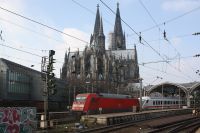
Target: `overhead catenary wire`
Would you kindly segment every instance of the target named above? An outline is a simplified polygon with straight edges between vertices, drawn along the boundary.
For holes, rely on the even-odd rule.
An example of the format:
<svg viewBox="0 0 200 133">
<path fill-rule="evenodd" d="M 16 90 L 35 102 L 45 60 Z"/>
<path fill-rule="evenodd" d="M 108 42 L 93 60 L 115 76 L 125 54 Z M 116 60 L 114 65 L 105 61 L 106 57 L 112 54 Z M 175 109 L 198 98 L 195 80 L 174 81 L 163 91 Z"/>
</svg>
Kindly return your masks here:
<svg viewBox="0 0 200 133">
<path fill-rule="evenodd" d="M 175 58 L 169 58 L 166 60 L 173 61 L 171 60 L 176 60 L 177 58 L 177 60 L 189 58 L 194 57 L 192 56 L 181 57 L 181 55 L 179 51 L 172 45 L 174 44 L 171 44 L 171 41 L 169 40 L 171 40 L 178 37 L 179 38 L 187 37 L 192 36 L 194 35 L 190 34 L 184 34 L 182 35 L 178 35 L 173 38 L 168 39 L 169 42 L 167 43 L 170 43 L 172 46 L 175 50 L 180 56 L 179 58 L 173 57 Z M 160 39 L 156 40 L 152 40 L 147 42 L 153 42 L 163 40 L 167 41 L 165 40 L 167 39 Z M 193 67 L 191 65 L 190 66 L 188 62 L 187 65 L 189 65 L 192 70 L 195 71 Z"/>
<path fill-rule="evenodd" d="M 11 21 L 0 17 L 0 21 L 3 21 L 10 24 L 20 28 L 23 29 L 24 29 L 37 35 L 50 39 L 63 44 L 63 43 L 67 43 L 66 42 L 59 40 L 56 39 L 48 35 L 44 34 L 41 33 L 27 27 L 21 25 L 13 22 Z M 36 50 L 38 50 L 37 48 Z"/>
<path fill-rule="evenodd" d="M 158 26 L 163 25 L 165 23 L 166 24 L 176 20 L 191 13 L 200 9 L 200 6 L 196 7 L 198 8 L 191 9 L 191 10 L 184 13 L 180 15 L 175 17 L 162 22 L 151 27 L 143 30 L 141 30 L 141 32 L 145 32 L 153 29 L 157 27 Z"/>
<path fill-rule="evenodd" d="M 11 56 L 6 54 L 0 54 L 1 56 L 5 56 L 5 57 L 17 59 L 23 61 L 31 63 L 41 64 L 41 62 L 37 62 L 32 60 L 23 59 L 15 56 Z"/>
<path fill-rule="evenodd" d="M 82 8 L 86 10 L 92 14 L 95 15 L 95 12 L 94 12 L 88 8 L 84 6 L 75 0 L 70 0 Z"/>
<path fill-rule="evenodd" d="M 94 15 L 96 15 L 95 12 L 94 12 L 90 9 L 83 5 L 77 1 L 76 0 L 72 0 L 72 2 L 73 2 L 79 6 L 80 7 L 84 9 Z M 110 25 L 113 26 L 113 24 L 103 17 L 102 18 L 103 20 Z"/>
<path fill-rule="evenodd" d="M 140 63 L 138 64 L 144 67 L 149 68 L 149 69 L 161 72 L 167 74 L 172 75 L 170 76 L 180 77 L 180 76 L 166 72 L 163 71 L 158 69 L 147 66 L 146 65 L 144 66 L 144 64 L 149 64 L 149 62 L 145 62 L 147 63 L 141 63 L 143 64 Z M 14 49 L 18 51 L 28 53 L 28 54 L 35 55 L 35 54 L 25 51 L 15 48 L 11 47 L 12 46 L 2 45 L 4 46 Z M 183 57 L 186 58 L 192 57 L 194 56 L 189 56 L 187 57 Z M 38 54 L 37 56 L 39 56 Z M 62 61 L 61 63 L 63 63 Z M 0 44 L 1 45 L 3 44 Z"/>
<path fill-rule="evenodd" d="M 166 60 L 161 54 L 160 52 L 159 52 L 154 48 L 142 37 L 141 36 L 141 41 L 142 39 L 145 43 L 146 44 L 159 56 L 164 60 Z M 140 37 L 139 33 L 138 33 L 127 23 L 120 17 L 121 21 L 128 27 L 139 37 Z M 106 7 L 114 14 L 117 14 L 104 2 L 102 1 L 104 0 L 100 0 L 101 3 Z M 168 66 L 170 66 L 176 70 L 180 72 L 177 68 L 173 66 L 168 62 L 165 62 L 170 65 Z M 188 78 L 189 79 L 191 79 L 191 77 L 187 75 L 184 74 L 184 73 L 180 73 L 182 74 Z"/>
<path fill-rule="evenodd" d="M 40 58 L 44 56 L 42 56 L 37 54 L 27 51 L 16 48 L 15 47 L 3 44 L 0 43 L 0 46 L 3 46 L 14 50 L 28 54 L 35 56 L 40 57 Z M 56 58 L 56 63 L 63 63 L 65 62 L 58 61 Z"/>
<path fill-rule="evenodd" d="M 155 68 L 143 65 L 141 65 L 139 66 L 145 67 L 152 70 L 166 74 L 179 78 L 183 78 L 188 80 L 188 79 L 179 75 L 174 74 L 172 73 L 166 72 L 162 70 Z"/>
<path fill-rule="evenodd" d="M 164 40 L 166 40 L 174 49 L 177 53 L 178 57 L 179 65 L 179 71 L 180 69 L 180 62 L 181 56 L 180 52 L 175 48 L 177 47 L 174 47 L 170 40 L 168 38 L 164 38 Z M 191 67 L 187 62 L 188 66 L 189 67 L 194 71 L 195 71 L 193 67 Z M 190 76 L 189 75 L 189 77 L 190 77 Z M 192 77 L 191 76 L 191 78 L 192 78 Z"/>
<path fill-rule="evenodd" d="M 181 35 L 176 35 L 173 37 L 168 37 L 168 40 L 170 40 L 178 38 L 183 38 L 193 36 L 192 34 L 185 34 Z M 150 40 L 147 42 L 153 42 L 160 41 L 164 41 L 166 39 L 156 39 L 154 40 Z"/>
<path fill-rule="evenodd" d="M 0 45 L 5 47 L 19 51 L 24 53 L 33 55 L 38 57 L 42 57 L 42 56 L 37 54 L 26 51 L 12 47 L 13 46 L 10 46 L 0 43 Z"/>
<path fill-rule="evenodd" d="M 128 27 L 139 37 L 141 36 L 128 24 L 120 17 L 121 21 Z M 147 41 L 142 38 L 144 37 L 141 37 L 141 41 L 142 39 L 152 50 L 160 56 L 162 55 L 155 49 L 147 42 L 145 42 Z M 116 14 L 108 5 L 101 0 L 100 1 L 102 1 L 100 2 L 104 4 L 103 5 L 107 7 L 113 14 Z"/>
<path fill-rule="evenodd" d="M 74 36 L 66 33 L 55 28 L 42 23 L 32 19 L 24 16 L 18 13 L 11 11 L 0 6 L 0 9 L 15 15 L 22 18 L 37 24 L 41 26 L 45 27 L 52 30 L 62 34 L 75 39 L 85 43 L 88 44 L 90 43 L 84 40 Z"/>
<path fill-rule="evenodd" d="M 160 28 L 157 23 L 156 21 L 151 14 L 142 1 L 143 0 L 139 0 L 140 3 L 145 10 L 148 14 L 156 26 L 156 28 L 157 26 L 160 31 Z"/>
<path fill-rule="evenodd" d="M 143 0 L 139 0 L 140 3 L 145 10 L 148 14 L 152 20 L 155 24 L 155 27 L 156 25 L 159 29 L 160 31 L 160 26 L 159 28 L 158 24 L 149 11 L 145 6 L 143 2 L 141 1 Z M 179 61 L 179 65 L 180 65 L 180 57 L 181 55 L 179 51 L 172 45 L 171 41 L 167 38 L 166 38 L 165 34 L 167 33 L 164 31 L 164 39 L 162 40 L 166 40 L 170 45 L 171 43 L 171 45 L 178 54 L 179 58 L 178 57 Z M 194 70 L 192 67 L 191 68 Z M 193 35 L 192 33 L 191 35 Z M 164 24 L 165 26 L 165 23 Z M 140 31 L 140 33 L 141 33 L 141 32 Z M 184 37 L 185 37 L 185 36 L 184 35 Z M 180 67 L 181 66 L 179 66 L 179 67 Z"/>
</svg>

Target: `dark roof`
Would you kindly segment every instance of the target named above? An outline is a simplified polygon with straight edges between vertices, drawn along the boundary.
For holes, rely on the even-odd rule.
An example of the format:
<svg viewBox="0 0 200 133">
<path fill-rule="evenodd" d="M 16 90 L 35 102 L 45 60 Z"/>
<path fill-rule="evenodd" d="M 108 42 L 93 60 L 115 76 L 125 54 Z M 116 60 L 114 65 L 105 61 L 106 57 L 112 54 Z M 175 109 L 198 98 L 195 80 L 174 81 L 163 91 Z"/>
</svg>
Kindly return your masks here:
<svg viewBox="0 0 200 133">
<path fill-rule="evenodd" d="M 12 70 L 15 69 L 15 70 L 18 69 L 19 71 L 20 68 L 31 72 L 40 73 L 38 74 L 42 73 L 38 71 L 27 67 L 22 65 L 8 60 L 3 58 L 0 58 L 0 60 L 6 64 L 8 66 L 6 67 L 10 67 L 8 68 Z"/>
</svg>

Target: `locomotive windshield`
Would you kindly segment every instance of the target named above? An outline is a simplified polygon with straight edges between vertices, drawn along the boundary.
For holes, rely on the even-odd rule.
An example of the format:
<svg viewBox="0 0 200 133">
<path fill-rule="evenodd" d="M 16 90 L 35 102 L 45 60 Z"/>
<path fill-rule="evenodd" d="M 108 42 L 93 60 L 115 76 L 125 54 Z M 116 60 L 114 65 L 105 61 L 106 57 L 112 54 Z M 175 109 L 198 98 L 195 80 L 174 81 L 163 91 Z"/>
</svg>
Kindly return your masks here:
<svg viewBox="0 0 200 133">
<path fill-rule="evenodd" d="M 76 96 L 76 101 L 85 101 L 86 97 L 84 96 L 78 96 L 77 98 Z"/>
</svg>

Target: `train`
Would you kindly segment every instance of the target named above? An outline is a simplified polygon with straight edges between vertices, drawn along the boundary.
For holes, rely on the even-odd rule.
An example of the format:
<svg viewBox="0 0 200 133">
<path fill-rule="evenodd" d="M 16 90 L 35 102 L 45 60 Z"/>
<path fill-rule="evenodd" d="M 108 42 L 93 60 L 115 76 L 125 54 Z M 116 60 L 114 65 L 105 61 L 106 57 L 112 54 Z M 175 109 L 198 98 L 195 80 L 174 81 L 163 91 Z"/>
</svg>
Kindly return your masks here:
<svg viewBox="0 0 200 133">
<path fill-rule="evenodd" d="M 152 97 L 144 96 L 146 97 L 142 97 L 142 109 L 145 110 L 160 109 L 167 109 L 171 108 L 169 109 L 176 108 L 183 108 L 181 107 L 186 106 L 186 101 L 178 97 Z"/>
<path fill-rule="evenodd" d="M 139 99 L 137 98 L 133 98 L 132 96 L 128 95 L 115 94 L 99 93 L 82 93 L 84 94 L 79 94 L 77 95 L 75 100 L 73 103 L 72 107 L 72 111 L 81 112 L 85 114 L 94 114 L 109 113 L 120 112 L 139 111 Z"/>
<path fill-rule="evenodd" d="M 81 94 L 77 94 L 75 101 L 73 102 L 72 109 L 73 112 L 80 112 L 83 114 L 98 114 L 105 113 L 124 112 L 136 112 L 140 110 L 140 98 L 133 98 L 132 96 L 128 95 L 116 94 L 96 93 L 85 93 Z M 141 109 L 144 110 L 164 109 L 184 108 L 182 107 L 186 105 L 186 100 L 182 99 L 178 97 L 155 97 L 143 96 L 142 99 Z"/>
</svg>

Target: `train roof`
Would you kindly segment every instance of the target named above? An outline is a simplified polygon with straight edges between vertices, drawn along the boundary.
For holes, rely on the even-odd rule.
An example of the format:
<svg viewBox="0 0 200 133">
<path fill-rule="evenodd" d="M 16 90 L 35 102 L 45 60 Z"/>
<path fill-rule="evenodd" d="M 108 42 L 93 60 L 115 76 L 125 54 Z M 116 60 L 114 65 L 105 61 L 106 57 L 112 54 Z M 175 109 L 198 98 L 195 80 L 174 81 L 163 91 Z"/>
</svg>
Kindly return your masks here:
<svg viewBox="0 0 200 133">
<path fill-rule="evenodd" d="M 79 96 L 87 96 L 93 94 L 94 94 L 101 97 L 110 98 L 116 98 L 123 99 L 128 98 L 132 98 L 132 96 L 130 95 L 116 94 L 102 93 L 84 93 L 76 95 Z"/>
<path fill-rule="evenodd" d="M 170 100 L 179 99 L 179 97 L 154 97 L 144 96 L 146 97 L 142 97 L 142 99 L 147 100 L 153 99 L 151 100 L 155 99 L 154 100 L 156 99 L 157 100 Z"/>
<path fill-rule="evenodd" d="M 116 94 L 103 93 L 99 93 L 99 96 L 109 98 L 123 98 L 121 99 L 128 98 L 132 98 L 132 96 L 130 95 Z"/>
</svg>

